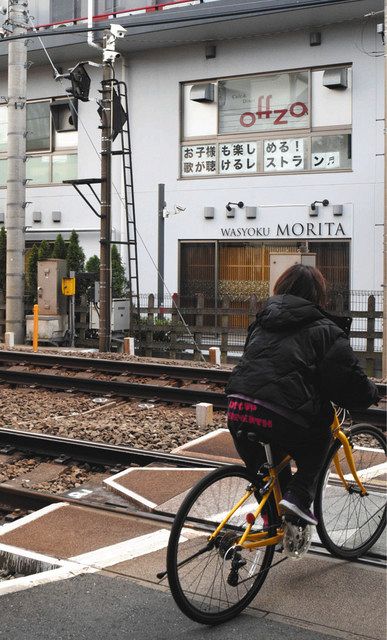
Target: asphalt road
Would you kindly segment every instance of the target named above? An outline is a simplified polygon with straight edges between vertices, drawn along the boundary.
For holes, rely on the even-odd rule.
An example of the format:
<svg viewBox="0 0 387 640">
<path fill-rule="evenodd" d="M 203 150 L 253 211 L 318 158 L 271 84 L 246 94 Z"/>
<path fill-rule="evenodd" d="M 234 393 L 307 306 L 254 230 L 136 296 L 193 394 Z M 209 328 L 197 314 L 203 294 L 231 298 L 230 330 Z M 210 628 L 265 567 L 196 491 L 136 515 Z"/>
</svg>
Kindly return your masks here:
<svg viewBox="0 0 387 640">
<path fill-rule="evenodd" d="M 60 582 L 37 587 L 1 597 L 0 638 L 7 640 L 181 640 L 243 640 L 331 640 L 334 636 L 311 629 L 306 629 L 251 612 L 244 613 L 232 621 L 219 627 L 205 627 L 192 622 L 179 612 L 169 594 L 156 589 L 145 587 L 129 579 L 102 574 L 81 576 Z M 363 638 L 355 635 L 350 636 L 341 632 L 339 638 Z"/>
</svg>

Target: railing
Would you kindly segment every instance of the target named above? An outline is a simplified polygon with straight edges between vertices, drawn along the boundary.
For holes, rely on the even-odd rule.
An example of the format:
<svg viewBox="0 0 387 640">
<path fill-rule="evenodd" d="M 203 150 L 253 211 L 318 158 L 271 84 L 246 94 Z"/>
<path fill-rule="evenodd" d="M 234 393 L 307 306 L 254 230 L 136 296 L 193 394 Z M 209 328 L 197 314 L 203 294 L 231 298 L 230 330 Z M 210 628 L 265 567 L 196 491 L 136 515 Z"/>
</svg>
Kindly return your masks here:
<svg viewBox="0 0 387 640">
<path fill-rule="evenodd" d="M 222 362 L 231 361 L 241 355 L 246 336 L 246 330 L 266 301 L 254 295 L 238 303 L 225 296 L 215 305 L 213 300 L 211 306 L 202 293 L 188 299 L 175 294 L 160 307 L 155 303 L 155 295 L 140 296 L 141 321 L 133 322 L 132 331 L 136 338 L 138 354 L 146 356 L 159 356 L 200 360 L 203 354 L 207 356 L 209 347 L 216 346 L 220 348 Z M 381 377 L 382 325 L 382 311 L 383 297 L 381 292 L 359 291 L 330 293 L 329 311 L 341 315 L 350 315 L 353 319 L 350 335 L 351 343 L 368 375 Z M 84 343 L 88 326 L 88 306 L 85 297 L 76 307 L 76 332 L 78 341 Z M 0 339 L 4 338 L 5 324 L 5 305 L 2 292 L 0 292 Z M 26 306 L 26 314 L 33 312 Z"/>
<path fill-rule="evenodd" d="M 176 8 L 204 4 L 208 1 L 212 2 L 215 0 L 171 0 L 167 1 L 159 0 L 127 0 L 127 2 L 123 1 L 117 10 L 106 10 L 93 16 L 93 22 L 105 21 L 112 19 L 117 19 L 131 15 L 139 15 Z M 71 26 L 78 26 L 87 21 L 85 3 L 79 0 L 74 10 L 74 5 L 70 5 L 69 9 L 79 14 L 78 16 L 69 14 L 68 19 L 46 22 L 49 15 L 49 4 L 39 1 L 34 8 L 35 20 L 37 29 L 44 29 Z"/>
<path fill-rule="evenodd" d="M 201 353 L 207 354 L 209 347 L 219 346 L 223 363 L 241 355 L 248 326 L 265 303 L 264 299 L 259 299 L 254 295 L 236 305 L 227 295 L 221 299 L 216 307 L 207 305 L 203 294 L 197 294 L 195 304 L 189 304 L 177 294 L 160 308 L 155 303 L 155 296 L 151 293 L 145 301 L 142 295 L 141 310 L 142 317 L 140 323 L 134 324 L 133 331 L 137 337 L 139 354 L 152 357 L 163 355 L 172 358 L 193 357 L 196 361 L 202 358 Z M 368 375 L 380 376 L 382 341 L 382 294 L 378 292 L 342 292 L 331 296 L 329 311 L 338 315 L 349 315 L 354 318 L 350 335 L 351 343 Z M 189 320 L 188 330 L 181 318 Z"/>
</svg>

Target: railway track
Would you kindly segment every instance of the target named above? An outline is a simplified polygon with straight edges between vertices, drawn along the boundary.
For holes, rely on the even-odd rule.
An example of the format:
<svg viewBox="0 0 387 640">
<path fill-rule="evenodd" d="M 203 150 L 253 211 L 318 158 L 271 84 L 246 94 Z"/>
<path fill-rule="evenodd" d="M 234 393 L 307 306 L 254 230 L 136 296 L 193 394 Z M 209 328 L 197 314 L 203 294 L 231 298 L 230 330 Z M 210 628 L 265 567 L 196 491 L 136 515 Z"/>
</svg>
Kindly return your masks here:
<svg viewBox="0 0 387 640">
<path fill-rule="evenodd" d="M 190 405 L 205 402 L 212 404 L 217 409 L 226 409 L 227 399 L 223 390 L 230 374 L 227 370 L 168 365 L 151 363 L 96 359 L 17 352 L 0 351 L 0 383 L 48 388 L 54 390 L 62 390 L 101 395 L 117 396 L 123 398 L 136 398 Z M 358 422 L 369 422 L 384 429 L 386 428 L 386 399 L 379 406 L 364 410 L 352 411 L 352 417 Z M 386 385 L 379 385 L 380 394 L 386 396 Z M 92 377 L 96 375 L 102 375 L 103 379 Z"/>
<path fill-rule="evenodd" d="M 0 351 L 0 371 L 14 365 L 55 368 L 59 371 L 61 369 L 76 371 L 86 371 L 103 373 L 113 376 L 131 376 L 161 379 L 175 379 L 224 385 L 228 382 L 230 370 L 212 368 L 180 366 L 133 361 L 111 360 L 107 359 L 51 355 L 39 353 L 10 351 Z"/>
<path fill-rule="evenodd" d="M 115 465 L 123 465 L 129 466 L 134 463 L 143 466 L 154 463 L 171 464 L 175 466 L 212 468 L 226 464 L 209 460 L 152 451 L 148 452 L 128 447 L 102 444 L 84 441 L 74 441 L 64 438 L 6 429 L 0 429 L 0 452 L 16 450 L 37 455 L 43 455 L 55 457 L 60 456 L 108 466 Z M 18 509 L 26 512 L 41 509 L 53 503 L 67 503 L 100 510 L 139 517 L 168 526 L 172 525 L 175 514 L 166 512 L 158 512 L 157 508 L 152 512 L 139 510 L 129 503 L 127 506 L 115 504 L 107 499 L 94 499 L 93 494 L 80 498 L 75 498 L 65 494 L 53 494 L 41 491 L 35 491 L 1 483 L 0 488 L 0 506 L 4 509 Z M 386 567 L 386 558 L 383 554 L 370 551 L 363 557 L 355 561 L 361 564 L 382 567 Z M 330 555 L 320 543 L 316 541 L 312 544 L 311 553 L 326 557 Z"/>
<path fill-rule="evenodd" d="M 133 464 L 141 466 L 145 466 L 156 462 L 175 466 L 212 468 L 221 464 L 215 464 L 213 460 L 200 459 L 200 461 L 195 457 L 184 456 L 156 451 L 147 451 L 135 448 L 61 437 L 19 430 L 0 428 L 0 453 L 7 453 L 10 449 L 58 458 L 75 460 L 95 464 L 110 466 L 124 465 L 129 466 Z"/>
</svg>

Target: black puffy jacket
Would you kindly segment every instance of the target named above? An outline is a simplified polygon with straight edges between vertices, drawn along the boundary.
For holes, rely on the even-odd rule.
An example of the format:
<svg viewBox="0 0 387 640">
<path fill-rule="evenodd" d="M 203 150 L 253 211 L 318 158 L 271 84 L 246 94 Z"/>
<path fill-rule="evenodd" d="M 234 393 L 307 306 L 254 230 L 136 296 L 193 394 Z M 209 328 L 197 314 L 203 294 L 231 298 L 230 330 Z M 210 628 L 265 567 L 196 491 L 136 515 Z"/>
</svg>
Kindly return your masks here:
<svg viewBox="0 0 387 640">
<path fill-rule="evenodd" d="M 267 403 L 274 408 L 283 409 L 285 415 L 298 424 L 315 427 L 332 421 L 333 413 L 330 401 L 348 409 L 365 408 L 377 401 L 378 395 L 376 387 L 367 377 L 360 365 L 349 343 L 348 335 L 351 319 L 330 315 L 306 299 L 290 295 L 280 295 L 271 297 L 264 309 L 249 328 L 243 356 L 232 372 L 226 387 L 226 395 L 241 394 Z"/>
</svg>

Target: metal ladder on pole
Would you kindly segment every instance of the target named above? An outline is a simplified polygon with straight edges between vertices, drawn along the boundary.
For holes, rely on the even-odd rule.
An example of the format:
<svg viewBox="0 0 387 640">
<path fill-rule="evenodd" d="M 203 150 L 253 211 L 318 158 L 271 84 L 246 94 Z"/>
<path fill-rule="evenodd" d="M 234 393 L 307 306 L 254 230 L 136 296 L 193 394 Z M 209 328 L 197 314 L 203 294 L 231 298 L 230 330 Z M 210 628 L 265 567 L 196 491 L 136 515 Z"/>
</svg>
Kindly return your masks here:
<svg viewBox="0 0 387 640">
<path fill-rule="evenodd" d="M 140 306 L 138 264 L 137 237 L 134 194 L 132 159 L 127 88 L 126 82 L 116 80 L 115 78 L 111 80 L 112 88 L 116 95 L 113 98 L 112 102 L 113 108 L 112 113 L 113 125 L 116 117 L 116 122 L 122 125 L 119 132 L 120 138 L 120 149 L 111 151 L 111 155 L 118 155 L 122 157 L 122 167 L 124 186 L 124 201 L 126 221 L 126 241 L 112 242 L 115 244 L 127 245 L 129 294 L 130 298 L 130 325 L 129 329 L 131 329 L 132 320 L 137 316 L 137 322 L 140 318 Z"/>
</svg>

